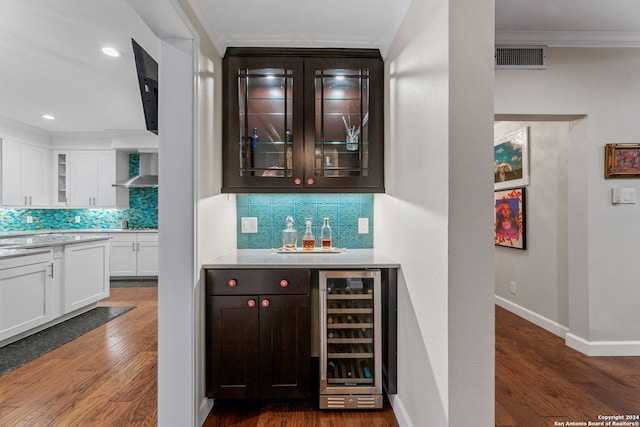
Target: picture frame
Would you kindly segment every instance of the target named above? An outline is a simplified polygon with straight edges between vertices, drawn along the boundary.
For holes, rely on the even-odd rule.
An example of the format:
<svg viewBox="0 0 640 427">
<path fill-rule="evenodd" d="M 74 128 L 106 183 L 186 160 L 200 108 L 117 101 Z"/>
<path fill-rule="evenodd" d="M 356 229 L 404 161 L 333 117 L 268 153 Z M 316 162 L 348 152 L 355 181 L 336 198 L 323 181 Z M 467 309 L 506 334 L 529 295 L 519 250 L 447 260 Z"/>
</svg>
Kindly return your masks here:
<svg viewBox="0 0 640 427">
<path fill-rule="evenodd" d="M 494 225 L 494 245 L 524 250 L 526 250 L 526 218 L 525 187 L 497 191 L 494 193 L 495 222 Z"/>
<path fill-rule="evenodd" d="M 499 190 L 509 188 L 521 187 L 529 185 L 529 163 L 528 152 L 529 128 L 525 127 L 520 129 L 494 141 L 494 190 Z"/>
<path fill-rule="evenodd" d="M 605 179 L 616 178 L 640 178 L 640 144 L 605 144 Z"/>
</svg>

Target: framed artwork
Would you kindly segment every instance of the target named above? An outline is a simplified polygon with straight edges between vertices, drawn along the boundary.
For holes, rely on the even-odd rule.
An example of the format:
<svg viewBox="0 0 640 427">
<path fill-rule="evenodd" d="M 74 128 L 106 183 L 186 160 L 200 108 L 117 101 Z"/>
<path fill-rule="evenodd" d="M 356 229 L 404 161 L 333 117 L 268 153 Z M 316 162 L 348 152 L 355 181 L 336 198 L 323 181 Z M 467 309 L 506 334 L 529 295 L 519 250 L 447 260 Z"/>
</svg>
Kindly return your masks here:
<svg viewBox="0 0 640 427">
<path fill-rule="evenodd" d="M 494 194 L 495 221 L 494 228 L 494 245 L 526 250 L 525 219 L 526 214 L 525 207 L 525 188 L 515 188 L 507 190 L 497 191 Z"/>
<path fill-rule="evenodd" d="M 499 190 L 507 188 L 521 187 L 529 184 L 528 135 L 528 127 L 518 130 L 504 137 L 494 141 L 494 190 Z"/>
<path fill-rule="evenodd" d="M 605 144 L 605 179 L 612 178 L 640 178 L 640 144 Z"/>
</svg>

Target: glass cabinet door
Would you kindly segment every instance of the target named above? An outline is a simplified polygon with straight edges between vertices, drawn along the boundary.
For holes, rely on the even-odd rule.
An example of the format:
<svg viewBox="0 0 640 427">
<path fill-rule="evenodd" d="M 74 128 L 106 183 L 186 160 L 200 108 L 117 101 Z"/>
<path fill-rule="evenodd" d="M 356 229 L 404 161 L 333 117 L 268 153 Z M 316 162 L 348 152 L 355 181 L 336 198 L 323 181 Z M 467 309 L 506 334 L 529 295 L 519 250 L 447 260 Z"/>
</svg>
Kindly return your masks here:
<svg viewBox="0 0 640 427">
<path fill-rule="evenodd" d="M 224 60 L 223 192 L 384 192 L 383 163 L 384 141 L 384 89 L 383 84 L 384 66 L 378 52 L 371 50 L 333 50 L 229 48 Z"/>
<path fill-rule="evenodd" d="M 302 108 L 297 105 L 302 102 L 302 91 L 301 62 L 288 64 L 280 58 L 269 62 L 243 58 L 242 64 L 230 67 L 228 79 L 234 80 L 229 86 L 237 89 L 237 93 L 231 95 L 233 102 L 228 113 L 234 115 L 234 123 L 229 130 L 228 141 L 232 141 L 236 146 L 227 155 L 227 160 L 236 165 L 233 179 L 256 186 L 267 186 L 290 185 L 296 176 L 299 180 L 302 175 L 302 155 L 294 145 L 302 145 Z"/>
<path fill-rule="evenodd" d="M 307 66 L 306 73 L 313 72 L 313 150 L 314 156 L 311 173 L 307 172 L 307 176 L 312 176 L 318 186 L 335 184 L 340 185 L 347 183 L 358 186 L 374 181 L 368 178 L 379 174 L 382 178 L 382 166 L 379 162 L 382 142 L 381 132 L 383 119 L 380 100 L 374 100 L 372 94 L 381 99 L 379 91 L 371 82 L 378 82 L 380 72 L 374 68 L 380 63 L 376 61 L 339 60 L 345 65 L 334 67 L 336 61 L 325 60 L 311 61 L 312 67 Z"/>
</svg>

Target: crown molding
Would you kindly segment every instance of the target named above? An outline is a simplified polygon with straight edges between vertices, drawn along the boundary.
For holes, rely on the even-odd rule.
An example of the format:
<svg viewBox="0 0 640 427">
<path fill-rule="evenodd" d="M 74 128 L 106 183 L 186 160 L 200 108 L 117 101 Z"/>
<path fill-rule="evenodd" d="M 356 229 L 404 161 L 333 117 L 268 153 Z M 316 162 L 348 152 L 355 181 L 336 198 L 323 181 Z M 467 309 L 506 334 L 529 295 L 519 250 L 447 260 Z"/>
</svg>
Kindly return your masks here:
<svg viewBox="0 0 640 427">
<path fill-rule="evenodd" d="M 619 31 L 510 31 L 496 30 L 495 41 L 495 45 L 545 45 L 549 47 L 583 47 L 587 48 L 608 47 L 626 47 L 631 48 L 640 47 L 640 31 L 627 32 Z"/>
</svg>

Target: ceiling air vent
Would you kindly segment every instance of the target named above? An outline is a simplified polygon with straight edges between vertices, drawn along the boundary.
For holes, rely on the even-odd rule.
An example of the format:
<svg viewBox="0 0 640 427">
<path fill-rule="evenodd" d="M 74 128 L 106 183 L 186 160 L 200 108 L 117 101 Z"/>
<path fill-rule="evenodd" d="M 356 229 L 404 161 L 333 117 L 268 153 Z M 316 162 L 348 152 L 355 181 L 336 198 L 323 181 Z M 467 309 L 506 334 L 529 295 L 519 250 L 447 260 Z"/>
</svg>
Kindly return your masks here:
<svg viewBox="0 0 640 427">
<path fill-rule="evenodd" d="M 546 69 L 546 46 L 496 46 L 495 51 L 495 69 Z"/>
</svg>

